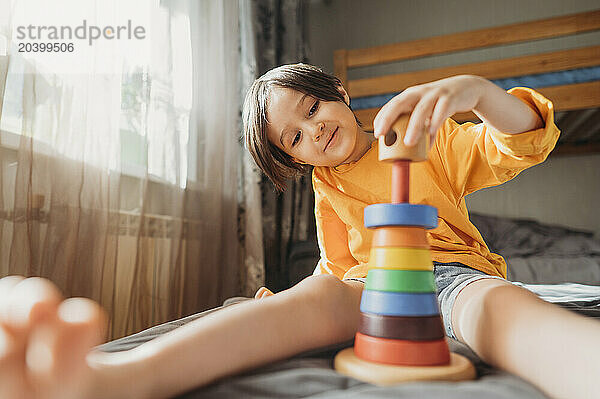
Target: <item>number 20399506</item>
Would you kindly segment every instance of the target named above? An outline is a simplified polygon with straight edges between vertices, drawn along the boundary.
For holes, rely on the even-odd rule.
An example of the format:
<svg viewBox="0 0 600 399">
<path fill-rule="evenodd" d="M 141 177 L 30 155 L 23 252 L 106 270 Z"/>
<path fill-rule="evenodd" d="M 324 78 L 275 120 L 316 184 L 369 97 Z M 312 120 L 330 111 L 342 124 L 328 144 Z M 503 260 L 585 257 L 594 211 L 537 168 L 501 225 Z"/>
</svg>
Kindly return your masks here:
<svg viewBox="0 0 600 399">
<path fill-rule="evenodd" d="M 37 43 L 18 43 L 18 52 L 66 52 L 70 53 L 74 51 L 74 43 L 43 43 L 45 42 Z"/>
</svg>

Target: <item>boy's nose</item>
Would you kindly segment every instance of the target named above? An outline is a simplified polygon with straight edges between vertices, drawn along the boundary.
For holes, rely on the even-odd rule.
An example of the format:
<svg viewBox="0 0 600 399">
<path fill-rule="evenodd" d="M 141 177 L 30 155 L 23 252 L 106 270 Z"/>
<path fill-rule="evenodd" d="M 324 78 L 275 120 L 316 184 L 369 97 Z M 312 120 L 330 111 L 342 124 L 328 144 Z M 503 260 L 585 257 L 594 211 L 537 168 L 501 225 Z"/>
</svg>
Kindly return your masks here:
<svg viewBox="0 0 600 399">
<path fill-rule="evenodd" d="M 316 127 L 315 132 L 313 136 L 313 140 L 316 142 L 318 142 L 323 134 L 324 132 L 324 124 L 323 122 L 319 122 Z"/>
</svg>

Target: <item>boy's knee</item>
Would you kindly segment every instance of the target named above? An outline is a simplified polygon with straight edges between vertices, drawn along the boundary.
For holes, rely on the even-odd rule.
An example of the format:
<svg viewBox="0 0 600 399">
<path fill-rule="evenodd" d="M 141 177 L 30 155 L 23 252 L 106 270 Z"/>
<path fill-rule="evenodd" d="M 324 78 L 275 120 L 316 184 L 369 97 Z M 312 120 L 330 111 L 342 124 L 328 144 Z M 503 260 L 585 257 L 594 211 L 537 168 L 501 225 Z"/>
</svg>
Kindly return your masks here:
<svg viewBox="0 0 600 399">
<path fill-rule="evenodd" d="M 315 306 L 324 307 L 330 305 L 335 309 L 341 309 L 347 306 L 354 306 L 358 309 L 360 302 L 360 297 L 362 289 L 361 282 L 355 285 L 349 284 L 332 275 L 325 274 L 308 277 L 300 282 L 297 286 L 299 291 L 303 292 L 307 299 L 314 301 Z"/>
<path fill-rule="evenodd" d="M 499 280 L 502 283 L 491 285 L 488 289 L 483 292 L 483 304 L 488 311 L 497 311 L 500 309 L 508 310 L 511 308 L 520 308 L 525 303 L 532 299 L 537 299 L 536 295 L 529 291 L 505 281 Z"/>
<path fill-rule="evenodd" d="M 485 298 L 486 311 L 495 312 L 494 320 L 497 326 L 498 320 L 512 320 L 514 324 L 522 323 L 528 323 L 546 310 L 546 308 L 555 306 L 545 301 L 532 292 L 522 287 L 510 284 L 495 287 L 488 292 Z"/>
<path fill-rule="evenodd" d="M 530 315 L 532 309 L 538 310 L 539 305 L 544 306 L 543 302 L 536 295 L 525 289 L 512 284 L 506 281 L 497 279 L 487 279 L 474 282 L 465 288 L 459 295 L 453 311 L 453 324 L 455 331 L 461 330 L 466 326 L 473 324 L 470 319 L 474 317 L 478 321 L 474 327 L 494 331 L 505 327 L 504 323 L 507 318 L 519 318 L 526 314 Z M 460 337 L 458 331 L 456 335 Z"/>
<path fill-rule="evenodd" d="M 297 284 L 297 290 L 304 292 L 308 296 L 317 300 L 339 294 L 343 284 L 337 277 L 327 274 L 320 275 L 315 275 L 307 277 Z"/>
<path fill-rule="evenodd" d="M 358 325 L 360 302 L 362 287 L 361 283 L 349 284 L 332 275 L 318 275 L 308 277 L 295 286 L 295 298 L 308 306 L 312 312 L 318 312 L 323 315 L 322 329 L 329 329 L 333 336 L 343 336 L 345 340 L 353 335 Z"/>
</svg>

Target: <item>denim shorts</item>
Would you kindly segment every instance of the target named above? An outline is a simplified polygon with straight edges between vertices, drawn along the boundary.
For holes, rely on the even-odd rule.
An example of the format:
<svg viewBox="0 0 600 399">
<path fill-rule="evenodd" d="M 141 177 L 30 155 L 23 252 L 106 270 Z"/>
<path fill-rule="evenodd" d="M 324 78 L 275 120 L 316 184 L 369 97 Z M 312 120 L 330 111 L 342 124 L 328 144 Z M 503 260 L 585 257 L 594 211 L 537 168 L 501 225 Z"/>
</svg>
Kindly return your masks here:
<svg viewBox="0 0 600 399">
<path fill-rule="evenodd" d="M 495 276 L 491 276 L 472 268 L 458 262 L 444 263 L 434 262 L 434 274 L 440 311 L 443 321 L 446 334 L 449 338 L 457 339 L 451 324 L 452 320 L 452 309 L 458 295 L 467 285 L 475 281 L 486 278 L 499 279 L 504 280 L 503 278 Z M 365 283 L 367 278 L 351 278 L 347 280 L 354 280 Z"/>
</svg>

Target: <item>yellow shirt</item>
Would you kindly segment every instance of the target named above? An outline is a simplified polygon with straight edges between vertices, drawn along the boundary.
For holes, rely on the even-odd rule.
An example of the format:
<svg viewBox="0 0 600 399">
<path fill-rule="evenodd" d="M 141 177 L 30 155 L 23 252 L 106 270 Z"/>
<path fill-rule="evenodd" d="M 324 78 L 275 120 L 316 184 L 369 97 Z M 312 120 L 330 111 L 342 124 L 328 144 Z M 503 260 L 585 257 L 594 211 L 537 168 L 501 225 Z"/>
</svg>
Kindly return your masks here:
<svg viewBox="0 0 600 399">
<path fill-rule="evenodd" d="M 509 93 L 521 99 L 539 114 L 546 124 L 543 128 L 513 135 L 502 133 L 484 124 L 467 123 L 460 125 L 449 118 L 438 132 L 437 137 L 426 161 L 412 163 L 410 167 L 410 203 L 434 205 L 438 210 L 438 227 L 428 231 L 432 260 L 440 262 L 459 262 L 490 275 L 506 278 L 507 264 L 500 255 L 491 253 L 478 230 L 470 221 L 465 203 L 465 196 L 482 188 L 498 185 L 509 180 L 528 167 L 543 162 L 556 144 L 560 133 L 554 123 L 553 104 L 534 90 L 523 88 L 512 88 Z M 312 177 L 315 196 L 315 210 L 317 233 L 321 257 L 314 274 L 330 273 L 340 278 L 367 277 L 367 266 L 373 231 L 364 227 L 363 212 L 366 205 L 391 201 L 391 163 L 378 161 L 378 148 L 376 140 L 366 154 L 359 161 L 334 168 L 315 166 Z"/>
</svg>

